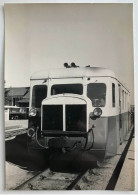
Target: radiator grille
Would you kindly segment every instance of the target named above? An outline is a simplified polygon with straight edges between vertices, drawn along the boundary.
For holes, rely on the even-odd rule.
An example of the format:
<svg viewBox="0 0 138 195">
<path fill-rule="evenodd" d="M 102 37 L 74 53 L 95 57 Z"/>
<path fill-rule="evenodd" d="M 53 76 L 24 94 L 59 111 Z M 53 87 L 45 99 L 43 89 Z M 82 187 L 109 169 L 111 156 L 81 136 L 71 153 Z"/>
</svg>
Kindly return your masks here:
<svg viewBox="0 0 138 195">
<path fill-rule="evenodd" d="M 66 105 L 66 131 L 86 131 L 86 105 Z"/>
<path fill-rule="evenodd" d="M 44 105 L 43 108 L 43 130 L 63 130 L 63 105 Z"/>
<path fill-rule="evenodd" d="M 43 130 L 58 130 L 56 131 L 62 130 L 63 132 L 63 120 L 65 120 L 65 127 L 66 131 L 86 131 L 86 105 L 65 105 L 65 115 L 63 118 L 63 105 L 44 105 L 43 108 L 43 119 L 42 124 Z"/>
</svg>

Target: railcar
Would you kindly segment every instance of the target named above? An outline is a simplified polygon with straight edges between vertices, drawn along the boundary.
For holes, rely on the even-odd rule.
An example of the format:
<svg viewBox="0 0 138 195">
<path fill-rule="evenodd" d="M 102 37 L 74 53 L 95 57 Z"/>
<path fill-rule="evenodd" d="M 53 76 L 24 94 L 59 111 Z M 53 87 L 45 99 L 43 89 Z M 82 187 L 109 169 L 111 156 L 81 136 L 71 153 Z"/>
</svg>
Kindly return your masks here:
<svg viewBox="0 0 138 195">
<path fill-rule="evenodd" d="M 98 155 L 101 158 L 96 160 L 104 159 L 105 157 L 114 156 L 117 152 L 119 146 L 123 141 L 129 130 L 130 124 L 130 101 L 129 103 L 130 95 L 129 90 L 119 81 L 114 72 L 108 69 L 99 67 L 92 67 L 88 66 L 84 67 L 79 67 L 72 63 L 71 66 L 64 64 L 64 68 L 43 71 L 34 73 L 31 77 L 29 116 L 29 121 L 27 134 L 28 136 L 28 143 L 30 148 L 32 147 L 37 149 L 48 148 L 62 150 L 65 152 L 77 150 L 85 152 L 92 156 Z"/>
</svg>

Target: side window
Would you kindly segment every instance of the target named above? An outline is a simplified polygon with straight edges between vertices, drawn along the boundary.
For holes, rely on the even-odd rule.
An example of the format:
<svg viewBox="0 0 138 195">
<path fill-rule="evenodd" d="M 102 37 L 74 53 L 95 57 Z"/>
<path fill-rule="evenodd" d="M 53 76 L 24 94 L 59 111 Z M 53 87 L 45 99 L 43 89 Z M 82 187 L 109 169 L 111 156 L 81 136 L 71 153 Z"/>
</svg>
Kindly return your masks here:
<svg viewBox="0 0 138 195">
<path fill-rule="evenodd" d="M 128 111 L 128 93 L 126 93 L 126 107 Z"/>
<path fill-rule="evenodd" d="M 124 109 L 125 111 L 126 103 L 126 98 L 125 100 L 126 96 L 126 92 L 124 90 Z"/>
<path fill-rule="evenodd" d="M 122 90 L 122 110 L 124 110 L 124 90 Z"/>
<path fill-rule="evenodd" d="M 112 107 L 115 107 L 115 85 L 116 84 L 112 83 Z"/>
<path fill-rule="evenodd" d="M 125 92 L 125 110 L 127 107 L 127 92 Z"/>
<path fill-rule="evenodd" d="M 99 107 L 97 106 L 102 107 L 106 106 L 105 105 L 106 99 L 106 85 L 103 83 L 89 83 L 87 87 L 87 93 L 88 99 L 89 97 L 92 102 L 92 106 L 94 107 Z"/>
<path fill-rule="evenodd" d="M 119 94 L 119 108 L 121 109 L 121 87 L 119 83 L 118 87 L 119 91 L 118 90 Z M 121 111 L 122 110 L 120 110 L 120 111 Z"/>
<path fill-rule="evenodd" d="M 41 107 L 41 104 L 42 100 L 46 98 L 47 96 L 47 86 L 45 85 L 36 85 L 33 87 L 32 96 L 32 107 L 39 108 Z"/>
</svg>

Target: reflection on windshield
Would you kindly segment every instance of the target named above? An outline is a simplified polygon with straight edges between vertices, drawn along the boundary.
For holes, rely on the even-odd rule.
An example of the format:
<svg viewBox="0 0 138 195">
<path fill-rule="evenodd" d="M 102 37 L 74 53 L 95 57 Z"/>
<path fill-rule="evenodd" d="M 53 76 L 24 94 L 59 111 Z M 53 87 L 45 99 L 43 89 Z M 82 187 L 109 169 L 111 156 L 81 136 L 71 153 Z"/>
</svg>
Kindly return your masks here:
<svg viewBox="0 0 138 195">
<path fill-rule="evenodd" d="M 53 85 L 51 89 L 51 95 L 63 94 L 66 93 L 77 94 L 81 95 L 83 92 L 83 88 L 82 84 L 59 84 L 57 85 Z"/>
<path fill-rule="evenodd" d="M 88 83 L 87 90 L 87 96 L 91 99 L 92 103 L 92 106 L 95 107 L 103 107 L 105 106 L 106 96 L 106 85 L 102 83 L 90 83 L 89 85 Z"/>
</svg>

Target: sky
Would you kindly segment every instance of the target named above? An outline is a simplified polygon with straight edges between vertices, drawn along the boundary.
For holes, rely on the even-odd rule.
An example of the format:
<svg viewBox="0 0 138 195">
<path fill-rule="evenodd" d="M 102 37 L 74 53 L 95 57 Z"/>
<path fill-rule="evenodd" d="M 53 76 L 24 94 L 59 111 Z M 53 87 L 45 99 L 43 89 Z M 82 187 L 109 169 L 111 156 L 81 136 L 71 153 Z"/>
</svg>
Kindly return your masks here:
<svg viewBox="0 0 138 195">
<path fill-rule="evenodd" d="M 9 4 L 5 5 L 5 75 L 6 87 L 12 86 L 13 87 L 25 87 L 30 85 L 30 77 L 32 73 L 49 68 L 62 68 L 65 61 L 69 63 L 74 62 L 81 67 L 88 65 L 108 68 L 113 70 L 119 79 L 123 81 L 129 89 L 131 93 L 131 101 L 133 104 L 134 82 L 134 73 L 133 50 L 133 8 L 132 4 L 112 4 L 103 3 L 98 4 L 94 3 L 88 4 L 75 4 Z"/>
</svg>

